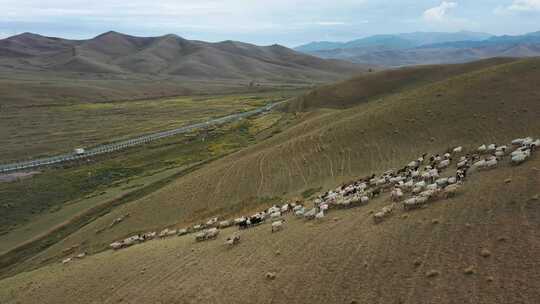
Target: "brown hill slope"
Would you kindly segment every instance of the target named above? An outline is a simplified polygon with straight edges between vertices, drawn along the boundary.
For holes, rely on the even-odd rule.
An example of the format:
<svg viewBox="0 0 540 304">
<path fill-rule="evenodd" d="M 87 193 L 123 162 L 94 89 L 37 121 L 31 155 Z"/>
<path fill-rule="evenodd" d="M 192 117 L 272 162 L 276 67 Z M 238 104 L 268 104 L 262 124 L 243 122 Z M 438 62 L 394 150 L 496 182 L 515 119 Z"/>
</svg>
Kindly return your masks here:
<svg viewBox="0 0 540 304">
<path fill-rule="evenodd" d="M 405 89 L 421 85 L 425 85 L 446 79 L 446 78 L 478 70 L 499 64 L 509 63 L 515 61 L 515 59 L 502 58 L 496 58 L 465 64 L 421 66 L 382 71 L 377 73 L 369 73 L 355 77 L 349 80 L 335 84 L 326 85 L 311 92 L 289 104 L 289 111 L 304 111 L 317 108 L 347 108 L 372 99 L 376 97 L 381 97 L 399 92 Z"/>
<path fill-rule="evenodd" d="M 224 230 L 216 241 L 194 243 L 192 236 L 176 237 L 161 241 L 153 241 L 117 252 L 109 251 L 64 265 L 59 263 L 0 281 L 0 302 L 5 303 L 35 303 L 36 297 L 42 303 L 323 303 L 453 303 L 476 304 L 511 303 L 537 303 L 540 298 L 538 270 L 540 266 L 540 208 L 537 200 L 530 199 L 538 195 L 540 157 L 518 167 L 505 166 L 488 172 L 472 175 L 460 195 L 447 201 L 437 202 L 424 209 L 408 213 L 404 218 L 402 210 L 377 226 L 373 224 L 370 211 L 380 208 L 386 198 L 371 202 L 368 206 L 335 212 L 329 217 L 316 223 L 290 218 L 282 232 L 272 233 L 268 224 L 243 232 L 241 244 L 231 249 L 223 245 L 224 238 L 232 233 L 233 229 Z M 265 278 L 265 272 L 275 272 L 277 277 L 273 281 Z M 490 256 L 481 256 L 482 250 L 487 250 Z M 427 276 L 430 272 L 438 274 L 432 277 Z M 503 182 L 510 177 L 511 183 Z"/>
<path fill-rule="evenodd" d="M 31 57 L 24 60 L 9 57 L 1 58 L 0 62 L 4 67 L 13 66 L 27 70 L 38 69 L 44 71 L 73 71 L 83 73 L 124 73 L 177 75 L 193 79 L 211 79 L 274 80 L 278 79 L 303 82 L 336 80 L 362 71 L 362 66 L 334 60 L 330 61 L 299 53 L 281 46 L 272 46 L 264 47 L 236 42 L 211 43 L 187 40 L 174 35 L 169 35 L 158 37 L 136 37 L 113 32 L 107 32 L 92 39 L 76 41 L 45 37 L 33 34 L 25 34 L 0 40 L 0 53 L 13 54 L 21 53 Z"/>
<path fill-rule="evenodd" d="M 480 142 L 507 142 L 514 137 L 540 134 L 540 114 L 539 91 L 533 80 L 539 78 L 540 60 L 530 59 L 501 64 L 495 63 L 491 66 L 434 83 L 412 87 L 381 99 L 374 99 L 344 110 L 321 110 L 310 112 L 295 126 L 262 143 L 215 162 L 179 179 L 173 183 L 140 200 L 125 205 L 92 223 L 29 261 L 23 268 L 59 258 L 63 249 L 80 243 L 89 251 L 100 250 L 112 241 L 136 232 L 162 228 L 171 225 L 182 226 L 215 215 L 222 215 L 240 210 L 256 208 L 265 198 L 298 196 L 305 190 L 334 186 L 341 182 L 403 164 L 423 153 L 434 153 L 456 145 L 476 145 Z M 109 230 L 108 234 L 95 235 L 95 231 L 107 226 L 116 218 L 129 212 L 131 216 L 123 224 Z"/>
</svg>

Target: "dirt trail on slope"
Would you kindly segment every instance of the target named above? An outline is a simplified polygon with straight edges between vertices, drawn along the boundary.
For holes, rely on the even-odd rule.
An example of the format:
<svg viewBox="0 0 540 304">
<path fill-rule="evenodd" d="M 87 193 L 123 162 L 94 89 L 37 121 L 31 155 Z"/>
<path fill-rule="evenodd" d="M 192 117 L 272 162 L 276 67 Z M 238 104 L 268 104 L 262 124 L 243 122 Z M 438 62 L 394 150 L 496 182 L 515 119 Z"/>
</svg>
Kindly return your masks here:
<svg viewBox="0 0 540 304">
<path fill-rule="evenodd" d="M 332 212 L 320 222 L 309 222 L 289 217 L 284 230 L 277 233 L 270 233 L 270 226 L 266 224 L 243 232 L 241 242 L 236 248 L 226 248 L 222 241 L 236 229 L 223 230 L 217 241 L 197 243 L 189 236 L 149 242 L 116 252 L 108 251 L 65 265 L 56 264 L 0 281 L 0 303 L 34 303 L 37 298 L 42 303 L 304 303 L 444 303 L 537 303 L 540 299 L 540 255 L 540 201 L 533 198 L 540 193 L 540 172 L 533 169 L 540 167 L 540 158 L 536 158 L 519 167 L 504 166 L 498 169 L 471 175 L 462 192 L 455 198 L 430 204 L 428 208 L 409 212 L 399 211 L 378 225 L 373 224 L 370 212 L 390 203 L 386 196 L 371 202 L 366 206 Z M 265 279 L 265 272 L 276 272 L 276 280 Z M 426 273 L 433 270 L 439 272 L 437 276 L 427 278 Z M 480 256 L 482 249 L 488 249 L 491 256 Z M 472 274 L 465 274 L 465 268 L 473 268 Z"/>
</svg>

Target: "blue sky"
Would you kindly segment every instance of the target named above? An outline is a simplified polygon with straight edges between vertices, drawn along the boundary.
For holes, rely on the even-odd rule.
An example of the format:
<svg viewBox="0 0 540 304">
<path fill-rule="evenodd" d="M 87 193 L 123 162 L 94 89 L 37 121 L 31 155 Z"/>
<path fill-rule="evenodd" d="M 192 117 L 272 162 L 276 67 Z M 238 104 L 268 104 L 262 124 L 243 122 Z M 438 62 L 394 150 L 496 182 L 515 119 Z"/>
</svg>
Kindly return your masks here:
<svg viewBox="0 0 540 304">
<path fill-rule="evenodd" d="M 173 33 L 186 38 L 211 41 L 236 40 L 265 45 L 277 43 L 289 46 L 296 46 L 305 42 L 326 40 L 343 41 L 364 37 L 369 35 L 421 31 L 458 31 L 463 30 L 487 32 L 495 34 L 518 34 L 540 30 L 540 0 L 434 0 L 332 0 L 266 0 L 262 1 L 248 0 L 121 0 L 0 0 L 0 38 L 28 31 L 46 35 L 74 38 L 90 38 L 109 29 L 135 35 L 158 35 Z"/>
</svg>

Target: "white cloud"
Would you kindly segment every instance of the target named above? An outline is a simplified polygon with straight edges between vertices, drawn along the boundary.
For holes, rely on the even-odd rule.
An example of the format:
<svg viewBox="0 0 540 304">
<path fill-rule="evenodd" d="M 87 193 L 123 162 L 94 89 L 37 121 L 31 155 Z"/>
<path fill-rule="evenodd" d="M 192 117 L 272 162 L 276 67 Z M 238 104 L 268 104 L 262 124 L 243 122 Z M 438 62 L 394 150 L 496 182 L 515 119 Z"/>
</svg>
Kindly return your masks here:
<svg viewBox="0 0 540 304">
<path fill-rule="evenodd" d="M 429 9 L 425 10 L 423 14 L 423 18 L 428 21 L 433 21 L 437 22 L 444 21 L 446 18 L 447 14 L 449 10 L 458 6 L 459 5 L 455 2 L 449 2 L 443 1 L 440 5 Z"/>
<path fill-rule="evenodd" d="M 540 0 L 514 0 L 512 4 L 508 7 L 509 10 L 514 11 L 540 11 Z"/>
</svg>

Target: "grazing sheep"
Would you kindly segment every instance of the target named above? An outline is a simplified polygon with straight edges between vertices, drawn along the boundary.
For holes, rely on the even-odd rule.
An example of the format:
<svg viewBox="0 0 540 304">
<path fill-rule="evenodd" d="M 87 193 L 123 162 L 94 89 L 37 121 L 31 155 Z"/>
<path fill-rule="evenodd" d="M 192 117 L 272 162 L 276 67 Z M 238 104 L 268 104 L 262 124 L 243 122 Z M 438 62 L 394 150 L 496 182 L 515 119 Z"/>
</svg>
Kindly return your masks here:
<svg viewBox="0 0 540 304">
<path fill-rule="evenodd" d="M 391 193 L 391 200 L 395 202 L 399 201 L 403 197 L 403 193 L 401 189 L 397 188 L 394 188 Z"/>
<path fill-rule="evenodd" d="M 364 195 L 364 197 L 363 195 L 360 199 L 360 202 L 363 204 L 365 204 L 369 202 L 369 197 Z"/>
<path fill-rule="evenodd" d="M 486 152 L 492 152 L 496 150 L 497 146 L 494 144 L 490 144 L 491 145 L 488 145 L 486 150 L 488 151 Z"/>
<path fill-rule="evenodd" d="M 284 222 L 284 220 L 280 220 L 272 223 L 271 227 L 271 231 L 272 233 L 278 231 L 282 230 Z"/>
<path fill-rule="evenodd" d="M 287 203 L 283 205 L 280 210 L 281 213 L 285 213 L 289 211 L 290 205 Z"/>
<path fill-rule="evenodd" d="M 281 212 L 279 211 L 275 211 L 277 212 L 274 212 L 270 214 L 270 218 L 272 221 L 277 220 L 281 218 Z"/>
<path fill-rule="evenodd" d="M 209 227 L 213 226 L 213 225 L 217 224 L 218 220 L 218 219 L 219 218 L 215 217 L 211 219 L 206 222 L 206 226 Z"/>
<path fill-rule="evenodd" d="M 317 213 L 317 209 L 315 208 L 312 209 L 304 213 L 304 218 L 309 219 L 313 219 Z"/>
<path fill-rule="evenodd" d="M 415 187 L 414 189 L 413 187 L 412 193 L 414 194 L 418 194 L 422 192 L 423 190 L 423 188 L 421 187 Z"/>
<path fill-rule="evenodd" d="M 419 164 L 419 162 L 417 161 L 411 161 L 407 166 L 407 167 L 412 168 L 414 168 L 418 166 Z"/>
<path fill-rule="evenodd" d="M 440 178 L 435 181 L 437 186 L 440 187 L 444 187 L 448 185 L 449 183 L 449 178 Z"/>
<path fill-rule="evenodd" d="M 319 210 L 321 211 L 319 212 L 315 215 L 315 219 L 321 219 L 325 217 L 325 215 L 323 210 Z"/>
<path fill-rule="evenodd" d="M 148 233 L 143 234 L 143 239 L 146 240 L 150 240 L 154 239 L 157 235 L 157 233 L 155 232 L 146 232 Z"/>
<path fill-rule="evenodd" d="M 446 159 L 442 161 L 438 164 L 437 168 L 442 169 L 447 168 L 450 164 L 450 160 L 448 159 Z"/>
<path fill-rule="evenodd" d="M 497 166 L 498 162 L 496 158 L 494 157 L 488 160 L 486 160 L 485 165 L 486 168 L 495 168 Z"/>
<path fill-rule="evenodd" d="M 421 182 L 417 182 L 414 186 L 416 188 L 420 188 L 422 189 L 426 187 L 426 182 L 424 181 L 419 181 Z"/>
<path fill-rule="evenodd" d="M 226 242 L 225 240 L 225 245 L 232 247 L 236 245 L 240 242 L 240 235 L 236 233 L 231 236 L 227 237 Z"/>
<path fill-rule="evenodd" d="M 177 236 L 182 236 L 187 234 L 188 233 L 188 229 L 184 228 L 182 229 L 178 229 L 177 234 Z"/>
<path fill-rule="evenodd" d="M 294 211 L 295 216 L 299 217 L 303 217 L 305 213 L 305 208 L 303 207 L 299 209 Z"/>
<path fill-rule="evenodd" d="M 217 238 L 217 237 L 219 234 L 219 230 L 216 228 L 209 228 L 211 229 L 206 229 L 202 231 L 195 234 L 195 240 L 199 242 L 202 241 L 213 239 Z"/>
<path fill-rule="evenodd" d="M 454 184 L 450 185 L 443 190 L 443 194 L 444 198 L 448 198 L 453 197 L 458 193 L 460 186 L 457 184 Z"/>
<path fill-rule="evenodd" d="M 219 234 L 219 230 L 216 228 L 211 228 L 207 230 L 207 239 L 213 239 L 217 238 L 218 234 Z"/>
<path fill-rule="evenodd" d="M 457 181 L 456 177 L 452 176 L 453 177 L 449 177 L 447 181 L 449 185 L 455 184 Z"/>
<path fill-rule="evenodd" d="M 405 190 L 411 190 L 414 186 L 414 182 L 412 179 L 406 182 L 402 185 L 400 186 Z"/>
<path fill-rule="evenodd" d="M 486 152 L 487 148 L 487 146 L 485 145 L 481 145 L 481 146 L 477 148 L 477 152 L 481 153 Z"/>
<path fill-rule="evenodd" d="M 199 231 L 205 228 L 204 225 L 200 224 L 196 225 L 195 224 L 192 228 L 192 230 L 196 232 L 197 231 Z"/>
<path fill-rule="evenodd" d="M 63 259 L 61 262 L 62 264 L 66 264 L 72 261 L 72 258 L 65 258 L 67 259 Z"/>
<path fill-rule="evenodd" d="M 294 213 L 295 212 L 304 208 L 302 205 L 296 205 L 293 209 Z"/>
<path fill-rule="evenodd" d="M 461 146 L 459 146 L 455 148 L 451 151 L 455 154 L 457 154 L 462 152 L 463 151 L 463 147 Z"/>
<path fill-rule="evenodd" d="M 403 202 L 403 206 L 405 210 L 410 210 L 419 208 L 427 202 L 427 198 L 423 197 L 413 197 L 408 199 Z"/>
<path fill-rule="evenodd" d="M 171 236 L 176 235 L 177 231 L 176 229 L 169 229 L 167 228 L 160 232 L 159 237 L 162 238 L 163 238 Z"/>
<path fill-rule="evenodd" d="M 117 250 L 123 248 L 123 243 L 121 242 L 116 241 L 118 242 L 114 242 L 109 245 L 112 249 Z"/>
<path fill-rule="evenodd" d="M 429 191 L 433 191 L 437 190 L 439 186 L 438 185 L 437 183 L 432 183 L 434 184 L 430 184 L 426 186 L 426 190 Z"/>
<path fill-rule="evenodd" d="M 234 223 L 228 220 L 223 220 L 225 221 L 220 221 L 218 225 L 218 228 L 222 229 L 226 228 L 231 227 Z"/>
<path fill-rule="evenodd" d="M 241 223 L 246 221 L 246 218 L 244 217 L 239 217 L 241 218 L 236 218 L 234 219 L 234 223 L 235 225 L 239 225 Z"/>
<path fill-rule="evenodd" d="M 486 160 L 483 159 L 483 160 L 478 161 L 474 163 L 473 162 L 472 168 L 475 169 L 480 169 L 485 168 L 486 164 Z"/>
<path fill-rule="evenodd" d="M 530 155 L 530 151 L 529 153 L 523 152 L 524 153 L 520 153 L 513 155 L 512 155 L 511 159 L 511 163 L 515 165 L 518 165 L 524 162 Z"/>
<path fill-rule="evenodd" d="M 382 208 L 382 210 L 373 214 L 373 218 L 375 223 L 380 223 L 383 219 L 391 214 L 393 210 L 393 207 L 391 206 L 386 206 Z"/>
</svg>

